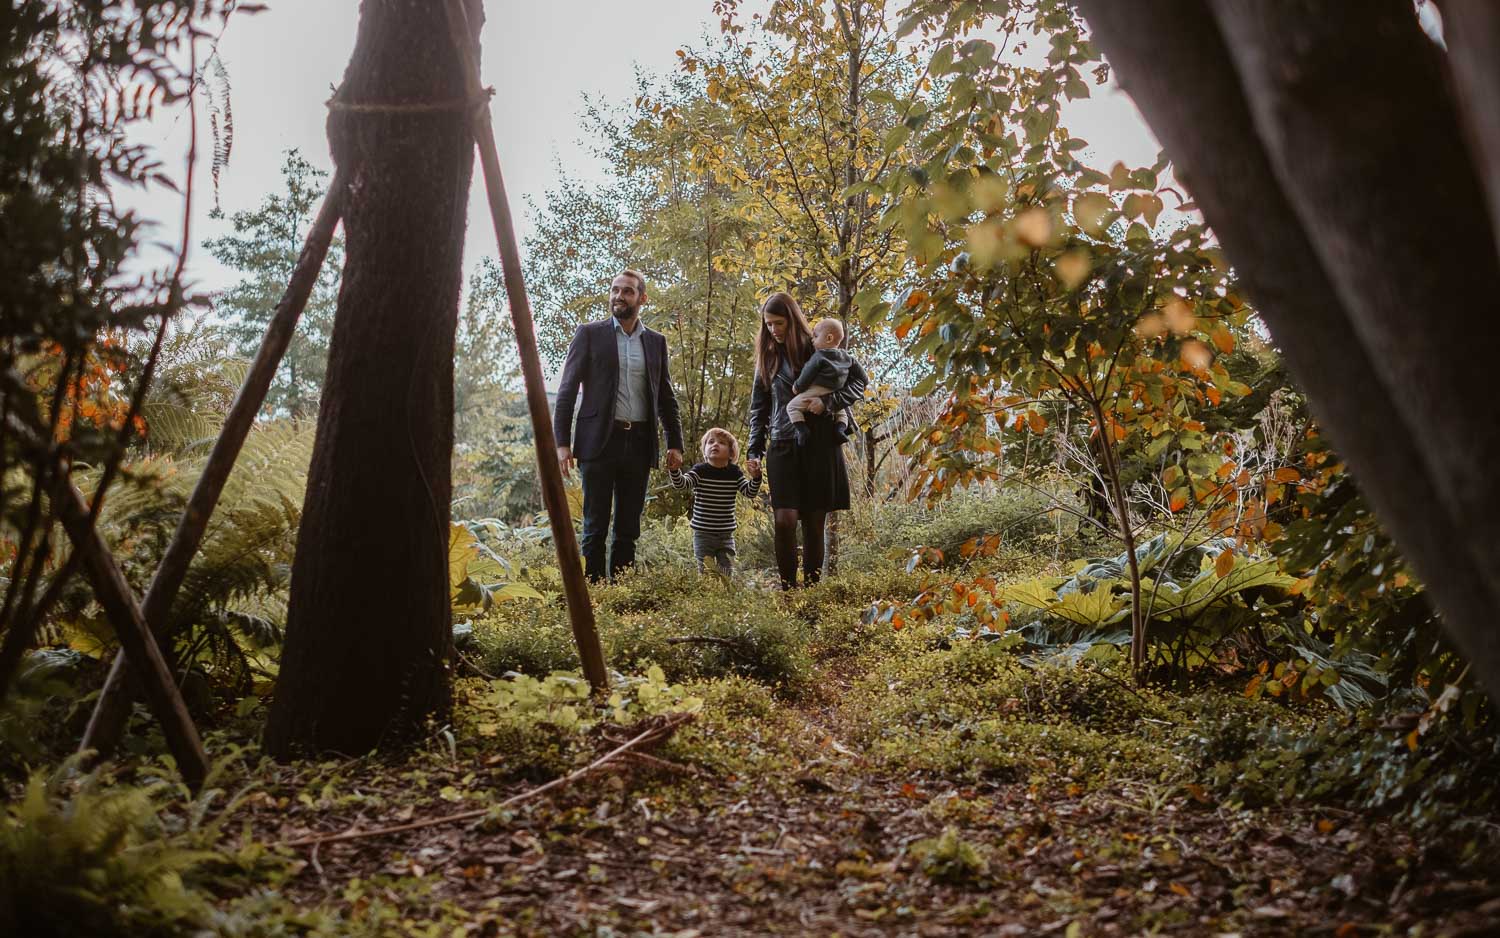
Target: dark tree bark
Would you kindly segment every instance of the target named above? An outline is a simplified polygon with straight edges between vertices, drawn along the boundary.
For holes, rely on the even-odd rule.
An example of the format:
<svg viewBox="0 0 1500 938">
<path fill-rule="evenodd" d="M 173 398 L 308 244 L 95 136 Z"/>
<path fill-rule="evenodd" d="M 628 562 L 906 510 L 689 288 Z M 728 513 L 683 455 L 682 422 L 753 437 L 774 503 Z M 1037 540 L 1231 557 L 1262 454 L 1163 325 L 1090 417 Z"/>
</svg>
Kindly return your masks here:
<svg viewBox="0 0 1500 938">
<path fill-rule="evenodd" d="M 328 126 L 333 158 L 349 185 L 344 212 L 346 256 L 292 580 L 286 644 L 266 736 L 268 750 L 282 759 L 300 751 L 362 753 L 415 733 L 429 716 L 444 714 L 450 704 L 451 617 L 448 564 L 453 418 L 453 361 L 466 209 L 474 156 L 463 77 L 441 6 L 422 0 L 363 0 L 355 51 L 332 105 Z"/>
<path fill-rule="evenodd" d="M 1098 43 L 1158 136 L 1247 285 L 1297 380 L 1309 392 L 1314 410 L 1385 523 L 1428 584 L 1449 630 L 1493 696 L 1500 692 L 1500 652 L 1492 617 L 1500 604 L 1490 567 L 1467 547 L 1484 531 L 1481 515 L 1459 510 L 1486 497 L 1457 485 L 1450 465 L 1426 452 L 1435 437 L 1478 447 L 1465 453 L 1442 448 L 1444 458 L 1476 459 L 1498 426 L 1493 395 L 1464 399 L 1464 383 L 1489 367 L 1463 353 L 1463 345 L 1493 336 L 1492 303 L 1464 293 L 1467 288 L 1495 289 L 1491 267 L 1466 246 L 1460 256 L 1477 264 L 1475 287 L 1432 283 L 1432 268 L 1463 282 L 1441 255 L 1455 244 L 1455 230 L 1435 241 L 1417 240 L 1429 224 L 1406 216 L 1418 208 L 1394 195 L 1369 190 L 1395 181 L 1364 154 L 1376 148 L 1392 159 L 1390 138 L 1406 135 L 1421 153 L 1408 153 L 1403 186 L 1421 189 L 1433 143 L 1409 128 L 1381 123 L 1402 112 L 1360 85 L 1369 68 L 1348 79 L 1317 70 L 1318 79 L 1338 86 L 1285 90 L 1279 101 L 1253 108 L 1234 69 L 1229 46 L 1209 7 L 1194 0 L 1149 0 L 1126 5 L 1106 0 L 1078 0 Z M 1397 345 L 1367 343 L 1370 319 L 1383 320 L 1392 332 L 1418 333 L 1450 318 L 1436 302 L 1465 303 L 1466 329 Z M 1451 217 L 1428 201 L 1419 211 L 1461 225 L 1464 235 L 1486 245 L 1489 232 L 1472 229 L 1472 205 Z M 1366 6 L 1325 5 L 1299 13 L 1309 19 L 1369 16 Z M 1304 115 L 1266 145 L 1252 112 L 1267 121 L 1287 120 L 1277 109 Z M 1277 42 L 1306 49 L 1305 22 L 1282 22 Z M 1419 414 L 1420 420 L 1439 420 L 1443 430 L 1414 424 L 1411 394 L 1446 414 Z M 1320 121 L 1354 134 L 1341 110 L 1359 114 L 1364 124 L 1354 137 L 1309 126 Z M 1320 195 L 1291 180 L 1300 173 L 1317 174 L 1330 191 Z M 1419 297 L 1392 281 L 1408 274 L 1437 294 Z M 1407 68 L 1362 45 L 1374 68 Z M 1352 242 L 1351 219 L 1356 218 L 1377 250 Z M 1308 78 L 1312 63 L 1282 64 L 1287 76 Z M 1350 202 L 1379 202 L 1391 215 L 1382 217 Z M 1445 207 L 1462 187 L 1452 182 L 1438 197 Z M 1467 424 L 1474 436 L 1448 436 L 1454 423 Z M 1304 199 L 1332 217 L 1312 220 Z M 1365 172 L 1364 179 L 1330 179 L 1338 173 Z M 1465 371 L 1469 374 L 1436 376 L 1437 371 Z M 1337 278 L 1324 264 L 1339 264 Z"/>
<path fill-rule="evenodd" d="M 1439 0 L 1438 6 L 1442 13 L 1444 38 L 1449 50 L 1448 61 L 1455 93 L 1467 130 L 1473 161 L 1488 192 L 1492 228 L 1500 239 L 1500 5 L 1490 0 Z"/>
<path fill-rule="evenodd" d="M 1473 340 L 1494 332 L 1495 289 L 1500 283 L 1500 264 L 1481 186 L 1472 166 L 1444 73 L 1441 50 L 1420 30 L 1410 0 L 1369 0 L 1357 5 L 1301 0 L 1215 0 L 1213 7 L 1278 177 L 1350 315 L 1355 331 L 1374 358 L 1439 485 L 1416 495 L 1445 501 L 1468 535 L 1448 550 L 1469 549 L 1495 593 L 1500 593 L 1500 568 L 1493 563 L 1493 533 L 1500 528 L 1500 490 L 1492 478 L 1500 459 L 1500 410 L 1495 403 L 1491 367 L 1474 367 Z"/>
</svg>

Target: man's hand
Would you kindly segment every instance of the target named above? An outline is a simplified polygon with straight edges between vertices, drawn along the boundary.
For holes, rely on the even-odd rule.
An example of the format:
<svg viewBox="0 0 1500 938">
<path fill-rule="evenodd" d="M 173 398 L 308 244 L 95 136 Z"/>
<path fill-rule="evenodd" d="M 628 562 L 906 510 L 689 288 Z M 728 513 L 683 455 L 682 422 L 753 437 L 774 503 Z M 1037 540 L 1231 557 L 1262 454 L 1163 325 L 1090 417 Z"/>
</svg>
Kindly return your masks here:
<svg viewBox="0 0 1500 938">
<path fill-rule="evenodd" d="M 819 397 L 815 397 L 808 402 L 805 409 L 809 413 L 816 415 L 822 415 L 825 411 L 825 406 L 823 398 Z"/>
<path fill-rule="evenodd" d="M 570 446 L 557 446 L 557 455 L 563 477 L 568 477 L 570 473 L 571 468 L 575 461 Z"/>
<path fill-rule="evenodd" d="M 683 464 L 683 454 L 681 450 L 675 449 L 668 449 L 666 452 L 666 468 L 669 470 L 680 469 Z"/>
<path fill-rule="evenodd" d="M 746 463 L 746 468 L 753 479 L 759 479 L 762 474 L 761 460 L 757 458 L 749 458 Z"/>
</svg>

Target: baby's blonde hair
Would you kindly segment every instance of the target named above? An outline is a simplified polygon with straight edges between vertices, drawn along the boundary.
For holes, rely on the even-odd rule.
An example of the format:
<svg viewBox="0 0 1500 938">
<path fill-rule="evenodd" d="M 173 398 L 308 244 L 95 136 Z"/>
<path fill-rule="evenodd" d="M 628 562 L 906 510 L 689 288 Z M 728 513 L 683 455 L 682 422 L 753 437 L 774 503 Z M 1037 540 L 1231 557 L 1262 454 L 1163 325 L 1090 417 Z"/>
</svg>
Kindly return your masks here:
<svg viewBox="0 0 1500 938">
<path fill-rule="evenodd" d="M 723 428 L 715 427 L 708 430 L 704 435 L 700 443 L 700 452 L 705 451 L 707 446 L 712 440 L 717 439 L 725 443 L 730 448 L 730 462 L 738 461 L 739 451 L 739 442 L 731 432 Z"/>
<path fill-rule="evenodd" d="M 835 318 L 830 318 L 819 319 L 813 326 L 814 332 L 826 326 L 834 332 L 840 342 L 842 341 L 845 335 L 845 331 L 842 322 Z"/>
</svg>

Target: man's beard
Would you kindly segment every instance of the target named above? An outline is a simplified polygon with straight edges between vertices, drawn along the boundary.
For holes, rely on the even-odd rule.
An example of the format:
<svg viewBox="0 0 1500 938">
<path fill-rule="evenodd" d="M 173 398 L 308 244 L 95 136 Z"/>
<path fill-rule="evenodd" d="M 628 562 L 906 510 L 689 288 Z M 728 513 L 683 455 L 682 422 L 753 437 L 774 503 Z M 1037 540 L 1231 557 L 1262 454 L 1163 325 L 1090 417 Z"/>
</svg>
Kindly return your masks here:
<svg viewBox="0 0 1500 938">
<path fill-rule="evenodd" d="M 638 307 L 633 307 L 622 304 L 618 305 L 612 304 L 611 308 L 611 312 L 614 317 L 621 320 L 628 320 L 634 318 L 638 313 Z"/>
</svg>

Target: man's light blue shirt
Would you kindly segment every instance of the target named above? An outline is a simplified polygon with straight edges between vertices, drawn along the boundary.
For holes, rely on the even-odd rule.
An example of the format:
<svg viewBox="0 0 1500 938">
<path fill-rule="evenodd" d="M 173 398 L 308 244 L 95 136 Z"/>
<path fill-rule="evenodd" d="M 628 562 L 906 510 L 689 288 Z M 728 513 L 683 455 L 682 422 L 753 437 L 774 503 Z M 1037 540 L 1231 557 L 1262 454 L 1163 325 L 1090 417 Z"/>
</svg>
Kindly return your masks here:
<svg viewBox="0 0 1500 938">
<path fill-rule="evenodd" d="M 647 375 L 643 344 L 644 326 L 637 317 L 635 331 L 626 333 L 619 319 L 611 316 L 615 330 L 618 360 L 618 378 L 615 400 L 615 419 L 625 421 L 644 421 L 650 416 L 648 408 Z"/>
</svg>

